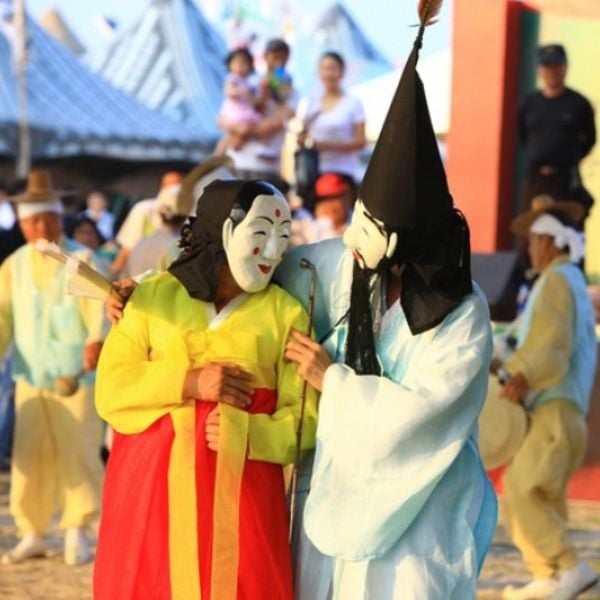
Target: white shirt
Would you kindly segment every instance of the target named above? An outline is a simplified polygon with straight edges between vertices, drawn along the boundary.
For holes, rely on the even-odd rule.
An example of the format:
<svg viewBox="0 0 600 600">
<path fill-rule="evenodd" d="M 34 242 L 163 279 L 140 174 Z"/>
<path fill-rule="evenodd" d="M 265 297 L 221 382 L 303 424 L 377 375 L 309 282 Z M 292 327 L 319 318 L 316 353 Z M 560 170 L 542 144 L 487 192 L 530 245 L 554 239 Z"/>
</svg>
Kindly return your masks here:
<svg viewBox="0 0 600 600">
<path fill-rule="evenodd" d="M 162 226 L 162 221 L 158 209 L 158 199 L 147 199 L 136 203 L 131 209 L 118 232 L 116 239 L 120 246 L 130 250 L 143 238 L 151 235 Z"/>
<path fill-rule="evenodd" d="M 365 122 L 365 115 L 363 107 L 359 100 L 345 93 L 332 108 L 326 111 L 322 111 L 321 96 L 306 100 L 307 104 L 305 122 L 309 122 L 308 133 L 316 142 L 348 142 L 353 140 L 355 136 L 355 126 Z M 319 152 L 319 169 L 320 173 L 335 172 L 350 175 L 356 180 L 360 180 L 362 172 L 359 157 L 359 151 L 346 152 L 326 150 Z"/>
</svg>

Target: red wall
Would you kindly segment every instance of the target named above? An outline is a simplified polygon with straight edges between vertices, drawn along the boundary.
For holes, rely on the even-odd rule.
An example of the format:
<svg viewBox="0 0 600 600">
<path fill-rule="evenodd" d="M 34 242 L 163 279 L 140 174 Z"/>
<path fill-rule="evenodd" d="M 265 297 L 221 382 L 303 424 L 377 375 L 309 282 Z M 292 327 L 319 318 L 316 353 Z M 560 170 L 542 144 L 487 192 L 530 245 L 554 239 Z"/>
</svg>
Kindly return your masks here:
<svg viewBox="0 0 600 600">
<path fill-rule="evenodd" d="M 518 85 L 519 24 L 522 5 L 518 0 L 494 1 L 477 4 L 470 0 L 454 0 L 454 11 L 452 96 L 450 129 L 447 140 L 448 155 L 446 164 L 450 187 L 457 206 L 465 213 L 470 224 L 472 249 L 476 252 L 490 252 L 511 247 L 509 228 L 512 212 L 516 155 L 516 132 Z"/>
</svg>

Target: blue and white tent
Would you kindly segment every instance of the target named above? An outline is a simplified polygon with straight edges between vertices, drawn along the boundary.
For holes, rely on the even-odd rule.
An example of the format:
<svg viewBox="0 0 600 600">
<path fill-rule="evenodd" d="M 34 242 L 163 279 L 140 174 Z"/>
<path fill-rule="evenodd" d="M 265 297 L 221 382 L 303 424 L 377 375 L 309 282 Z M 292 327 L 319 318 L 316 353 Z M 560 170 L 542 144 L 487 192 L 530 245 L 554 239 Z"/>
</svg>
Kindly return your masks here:
<svg viewBox="0 0 600 600">
<path fill-rule="evenodd" d="M 210 25 L 194 2 L 190 0 L 152 0 L 138 21 L 118 35 L 113 42 L 87 59 L 91 68 L 116 87 L 131 95 L 150 108 L 158 111 L 183 125 L 205 143 L 214 144 L 220 135 L 215 121 L 222 101 L 225 70 L 224 60 L 227 53 L 225 42 L 217 31 Z"/>
<path fill-rule="evenodd" d="M 31 19 L 27 19 L 27 109 L 32 141 L 32 159 L 37 160 L 81 156 L 92 156 L 136 161 L 159 160 L 178 160 L 195 161 L 201 159 L 209 149 L 196 133 L 150 109 L 113 87 L 91 71 L 70 52 L 46 33 Z M 9 15 L 0 20 L 0 155 L 13 158 L 17 153 L 18 121 L 17 85 L 15 73 L 14 46 L 14 31 Z"/>
</svg>

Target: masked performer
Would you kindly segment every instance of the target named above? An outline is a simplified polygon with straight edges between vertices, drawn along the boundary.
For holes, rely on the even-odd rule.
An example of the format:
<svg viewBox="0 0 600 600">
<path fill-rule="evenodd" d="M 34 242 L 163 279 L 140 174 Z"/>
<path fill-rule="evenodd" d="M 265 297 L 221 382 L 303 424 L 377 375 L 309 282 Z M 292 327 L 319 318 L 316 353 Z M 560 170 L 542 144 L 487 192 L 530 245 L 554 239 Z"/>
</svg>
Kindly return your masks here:
<svg viewBox="0 0 600 600">
<path fill-rule="evenodd" d="M 314 470 L 304 512 L 304 534 L 300 540 L 297 597 L 308 600 L 341 599 L 463 600 L 475 597 L 477 577 L 493 535 L 497 515 L 495 494 L 482 466 L 477 447 L 477 419 L 485 398 L 492 345 L 487 304 L 482 292 L 471 281 L 468 225 L 453 204 L 433 131 L 422 83 L 415 69 L 422 30 L 410 56 L 369 165 L 351 223 L 343 238 L 293 250 L 277 274 L 284 287 L 301 299 L 307 277 L 295 268 L 301 256 L 315 263 L 318 278 L 314 326 L 323 346 L 296 332 L 285 356 L 299 363 L 299 374 L 321 391 Z"/>
<path fill-rule="evenodd" d="M 302 383 L 294 364 L 284 359 L 285 344 L 293 327 L 305 331 L 308 318 L 298 302 L 269 281 L 287 246 L 291 214 L 283 195 L 264 182 L 216 181 L 206 188 L 199 202 L 187 249 L 168 271 L 146 280 L 135 290 L 118 325 L 111 331 L 100 361 L 97 402 L 99 412 L 117 431 L 108 467 L 94 583 L 95 598 L 253 599 L 262 598 L 292 599 L 291 563 L 287 541 L 287 518 L 281 466 L 293 460 Z M 305 415 L 303 446 L 314 447 L 316 407 L 314 394 L 309 397 Z"/>
</svg>

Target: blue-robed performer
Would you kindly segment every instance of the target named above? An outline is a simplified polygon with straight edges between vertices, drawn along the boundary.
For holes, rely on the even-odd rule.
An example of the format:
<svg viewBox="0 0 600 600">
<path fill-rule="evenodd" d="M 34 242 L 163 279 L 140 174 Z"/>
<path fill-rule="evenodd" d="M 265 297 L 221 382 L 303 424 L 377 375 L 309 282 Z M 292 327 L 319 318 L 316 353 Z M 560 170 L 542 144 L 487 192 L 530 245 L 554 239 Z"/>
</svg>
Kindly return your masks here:
<svg viewBox="0 0 600 600">
<path fill-rule="evenodd" d="M 465 217 L 454 207 L 434 135 L 423 87 L 416 68 L 424 27 L 439 9 L 439 2 L 421 2 L 421 27 L 366 173 L 351 224 L 343 239 L 297 248 L 287 256 L 277 274 L 278 281 L 301 301 L 307 297 L 308 274 L 298 269 L 300 258 L 311 260 L 318 274 L 314 324 L 320 344 L 296 331 L 285 355 L 299 364 L 299 373 L 321 393 L 317 446 L 310 485 L 297 537 L 296 596 L 302 600 L 344 599 L 463 600 L 476 597 L 476 580 L 492 539 L 497 517 L 497 499 L 483 468 L 478 451 L 477 420 L 485 398 L 492 347 L 488 309 L 483 293 L 471 282 L 469 232 Z M 310 468 L 304 470 L 304 484 L 308 484 Z"/>
</svg>

